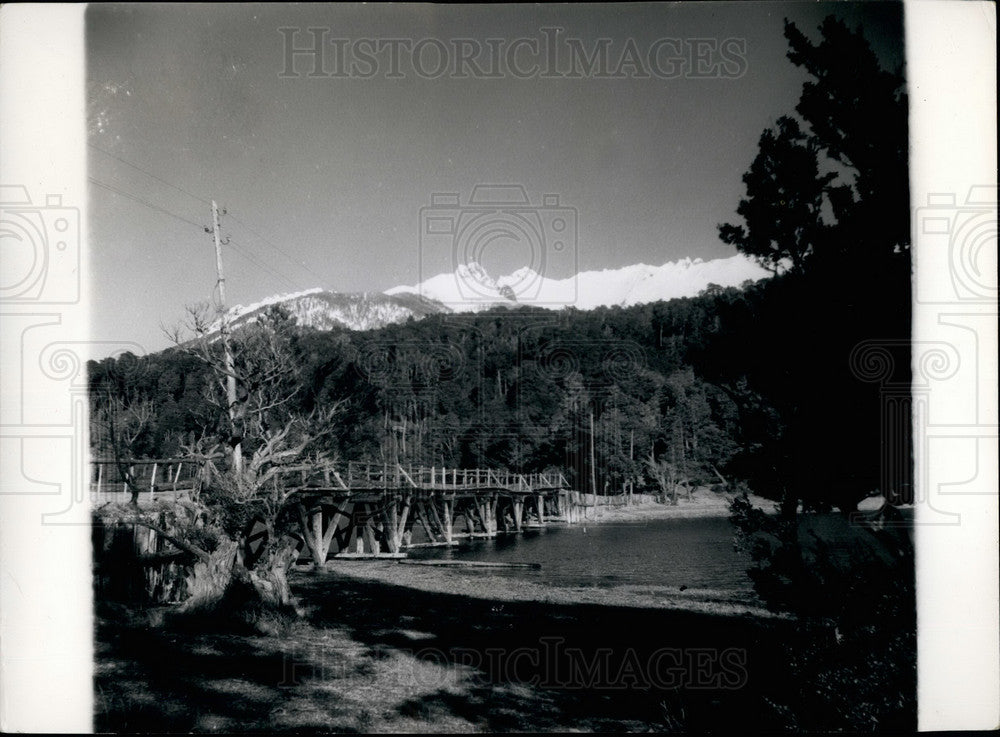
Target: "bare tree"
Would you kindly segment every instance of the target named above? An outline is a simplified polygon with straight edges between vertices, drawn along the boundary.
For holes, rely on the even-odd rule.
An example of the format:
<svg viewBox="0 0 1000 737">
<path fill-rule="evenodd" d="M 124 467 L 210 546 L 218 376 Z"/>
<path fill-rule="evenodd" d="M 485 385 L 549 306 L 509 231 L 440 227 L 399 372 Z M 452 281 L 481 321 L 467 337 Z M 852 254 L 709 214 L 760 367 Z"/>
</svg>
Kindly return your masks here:
<svg viewBox="0 0 1000 737">
<path fill-rule="evenodd" d="M 285 573 L 295 558 L 299 538 L 294 533 L 297 487 L 290 482 L 289 470 L 300 467 L 307 455 L 323 462 L 322 441 L 332 430 L 344 401 L 304 410 L 300 401 L 300 367 L 294 349 L 294 322 L 284 311 L 275 309 L 231 332 L 226 346 L 219 345 L 217 325 L 207 320 L 205 308 L 190 308 L 188 329 L 195 337 L 185 341 L 179 328 L 171 336 L 179 349 L 197 357 L 211 369 L 204 394 L 206 403 L 215 410 L 200 440 L 183 448 L 187 457 L 198 462 L 203 470 L 197 489 L 189 500 L 132 512 L 130 520 L 154 530 L 195 559 L 186 608 L 214 604 L 238 586 L 258 600 L 283 609 L 294 605 Z M 246 554 L 246 541 L 252 526 L 266 526 L 263 547 L 251 557 Z M 228 377 L 236 378 L 236 402 L 227 401 Z"/>
<path fill-rule="evenodd" d="M 107 383 L 101 385 L 91 396 L 91 410 L 98 430 L 95 446 L 96 451 L 102 455 L 110 453 L 120 477 L 131 494 L 131 504 L 136 505 L 141 491 L 135 472 L 135 463 L 142 455 L 144 440 L 155 424 L 156 414 L 154 404 L 138 390 L 136 384 L 145 369 L 142 360 L 130 354 L 124 354 L 113 365 L 113 370 L 105 376 Z"/>
<path fill-rule="evenodd" d="M 686 490 L 688 498 L 690 499 L 690 481 L 686 475 L 682 474 L 678 464 L 662 459 L 656 459 L 652 449 L 650 455 L 646 460 L 646 467 L 649 473 L 657 484 L 665 497 L 669 495 L 671 504 L 676 506 L 678 499 L 678 490 L 683 486 Z"/>
</svg>

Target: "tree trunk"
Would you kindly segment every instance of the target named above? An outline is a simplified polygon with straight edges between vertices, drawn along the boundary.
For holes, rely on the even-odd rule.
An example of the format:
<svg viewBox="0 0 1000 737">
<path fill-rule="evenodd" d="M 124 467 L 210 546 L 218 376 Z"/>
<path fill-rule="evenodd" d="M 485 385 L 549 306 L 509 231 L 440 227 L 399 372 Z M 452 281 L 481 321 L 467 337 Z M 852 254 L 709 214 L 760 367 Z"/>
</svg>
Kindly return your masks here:
<svg viewBox="0 0 1000 737">
<path fill-rule="evenodd" d="M 787 489 L 784 488 L 779 506 L 780 512 L 780 516 L 784 519 L 791 521 L 795 521 L 797 514 L 797 510 L 799 501 L 798 497 Z"/>
<path fill-rule="evenodd" d="M 238 544 L 234 541 L 227 541 L 220 544 L 219 548 L 211 553 L 208 560 L 200 560 L 195 563 L 188 579 L 188 590 L 190 597 L 183 605 L 182 610 L 187 611 L 211 604 L 221 599 L 232 579 Z"/>
<path fill-rule="evenodd" d="M 296 546 L 294 539 L 286 538 L 272 546 L 252 570 L 248 572 L 250 581 L 263 602 L 268 605 L 281 609 L 291 608 L 298 612 L 287 578 L 287 571 L 294 561 Z"/>
<path fill-rule="evenodd" d="M 243 563 L 238 553 L 240 546 L 237 541 L 226 541 L 204 561 L 197 561 L 188 580 L 188 590 L 192 596 L 183 604 L 182 611 L 220 607 L 224 614 L 240 614 L 239 609 L 253 610 L 261 607 L 278 611 L 299 613 L 287 579 L 287 569 L 292 563 L 295 550 L 295 540 L 286 539 L 277 543 L 268 541 L 267 548 L 252 568 L 248 569 Z"/>
</svg>

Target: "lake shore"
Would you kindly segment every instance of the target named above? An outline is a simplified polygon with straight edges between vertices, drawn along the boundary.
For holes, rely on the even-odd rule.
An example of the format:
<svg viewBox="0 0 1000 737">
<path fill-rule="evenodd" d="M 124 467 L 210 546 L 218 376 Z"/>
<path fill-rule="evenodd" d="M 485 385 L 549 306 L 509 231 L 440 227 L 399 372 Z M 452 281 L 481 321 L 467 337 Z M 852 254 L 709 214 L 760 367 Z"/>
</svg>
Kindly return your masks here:
<svg viewBox="0 0 1000 737">
<path fill-rule="evenodd" d="M 473 569 L 404 565 L 392 560 L 334 560 L 328 562 L 324 570 L 314 575 L 330 575 L 433 593 L 460 596 L 486 601 L 571 605 L 624 606 L 655 610 L 666 610 L 732 616 L 745 616 L 762 619 L 785 618 L 766 609 L 755 596 L 714 589 L 683 588 L 646 584 L 619 584 L 612 586 L 573 586 L 534 582 L 496 573 L 489 569 Z M 303 570 L 302 575 L 311 575 Z"/>
<path fill-rule="evenodd" d="M 177 623 L 151 627 L 145 621 L 99 616 L 96 646 L 96 730 L 101 731 L 327 731 L 421 733 L 523 731 L 627 732 L 736 729 L 749 712 L 764 721 L 782 722 L 762 695 L 780 686 L 783 671 L 776 644 L 785 639 L 791 623 L 730 592 L 648 585 L 554 586 L 485 571 L 399 564 L 396 560 L 331 560 L 324 571 L 294 570 L 288 578 L 306 616 L 284 634 L 193 631 Z M 646 503 L 610 510 L 582 524 L 640 524 L 647 520 L 692 516 L 726 516 L 729 500 L 697 495 L 674 506 Z"/>
<path fill-rule="evenodd" d="M 730 507 L 735 495 L 727 492 L 717 492 L 705 487 L 698 487 L 692 491 L 690 498 L 684 494 L 679 494 L 677 504 L 654 502 L 636 502 L 628 506 L 600 506 L 587 508 L 585 521 L 594 523 L 615 522 L 711 517 L 729 517 Z M 774 501 L 752 494 L 748 497 L 753 505 L 769 511 L 774 505 Z"/>
<path fill-rule="evenodd" d="M 305 616 L 287 630 L 266 635 L 184 626 L 182 618 L 154 618 L 150 611 L 131 618 L 99 609 L 95 654 L 95 729 L 102 732 L 147 731 L 194 732 L 241 731 L 411 733 L 482 732 L 714 732 L 746 730 L 784 731 L 811 719 L 812 706 L 800 707 L 802 682 L 789 665 L 789 655 L 834 640 L 835 632 L 801 628 L 797 622 L 771 614 L 745 596 L 731 592 L 649 585 L 580 586 L 544 584 L 490 571 L 401 564 L 397 561 L 340 559 L 320 571 L 294 569 L 288 578 Z M 605 519 L 611 524 L 640 525 L 655 505 L 635 505 L 631 519 Z"/>
<path fill-rule="evenodd" d="M 332 558 L 327 563 L 323 572 L 362 581 L 370 581 L 390 586 L 410 588 L 426 592 L 461 596 L 488 601 L 519 602 L 571 605 L 622 606 L 732 616 L 748 616 L 763 619 L 782 618 L 764 607 L 762 602 L 752 593 L 650 584 L 616 584 L 612 586 L 575 585 L 553 585 L 505 574 L 491 569 L 403 565 L 397 560 L 358 560 Z M 675 505 L 649 501 L 638 501 L 628 506 L 606 506 L 589 508 L 587 517 L 573 525 L 638 524 L 659 520 L 728 517 L 733 495 L 712 491 L 703 487 L 693 491 L 690 499 L 683 495 Z M 766 509 L 774 502 L 755 496 L 750 499 L 756 505 Z"/>
</svg>

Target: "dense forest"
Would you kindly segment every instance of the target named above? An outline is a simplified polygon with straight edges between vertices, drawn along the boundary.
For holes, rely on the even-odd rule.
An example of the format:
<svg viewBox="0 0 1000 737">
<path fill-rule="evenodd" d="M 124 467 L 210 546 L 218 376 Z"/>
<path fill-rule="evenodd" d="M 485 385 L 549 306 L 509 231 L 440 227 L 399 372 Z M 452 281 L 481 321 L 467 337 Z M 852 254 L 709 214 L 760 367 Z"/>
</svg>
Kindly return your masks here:
<svg viewBox="0 0 1000 737">
<path fill-rule="evenodd" d="M 848 508 L 879 486 L 879 387 L 852 372 L 849 341 L 886 334 L 895 315 L 879 291 L 861 303 L 854 288 L 854 304 L 826 303 L 815 279 L 791 273 L 738 288 L 711 288 L 697 297 L 630 307 L 554 313 L 540 309 L 500 310 L 473 315 L 438 315 L 374 331 L 318 331 L 298 327 L 277 308 L 269 318 L 285 336 L 296 367 L 291 412 L 307 413 L 317 406 L 347 400 L 321 449 L 333 458 L 435 466 L 490 467 L 522 471 L 564 470 L 579 490 L 618 494 L 627 486 L 657 489 L 656 465 L 680 484 L 711 483 L 730 478 L 746 480 L 758 493 L 778 499 L 788 485 L 801 498 Z M 199 436 L 217 434 L 225 418 L 205 398 L 213 377 L 207 363 L 179 347 L 152 356 L 108 358 L 90 365 L 94 452 L 110 456 L 107 399 L 113 395 L 129 406 L 151 407 L 129 448 L 132 457 L 174 457 Z"/>
</svg>

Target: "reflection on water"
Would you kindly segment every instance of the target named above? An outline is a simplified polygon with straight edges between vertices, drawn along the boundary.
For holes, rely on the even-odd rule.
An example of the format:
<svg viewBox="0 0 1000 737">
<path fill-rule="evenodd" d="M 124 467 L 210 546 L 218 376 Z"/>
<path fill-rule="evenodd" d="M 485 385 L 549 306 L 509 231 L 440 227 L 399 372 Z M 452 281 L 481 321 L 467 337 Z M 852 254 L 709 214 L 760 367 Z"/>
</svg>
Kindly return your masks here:
<svg viewBox="0 0 1000 737">
<path fill-rule="evenodd" d="M 616 586 L 637 584 L 746 592 L 752 588 L 745 572 L 749 564 L 748 554 L 733 550 L 733 527 L 726 518 L 695 518 L 626 523 L 581 524 L 570 527 L 553 526 L 543 530 L 528 530 L 519 535 L 501 535 L 492 540 L 474 540 L 453 548 L 422 548 L 409 551 L 410 558 L 470 560 L 513 563 L 540 563 L 541 570 L 512 569 L 507 575 L 529 580 L 566 586 Z"/>
</svg>

